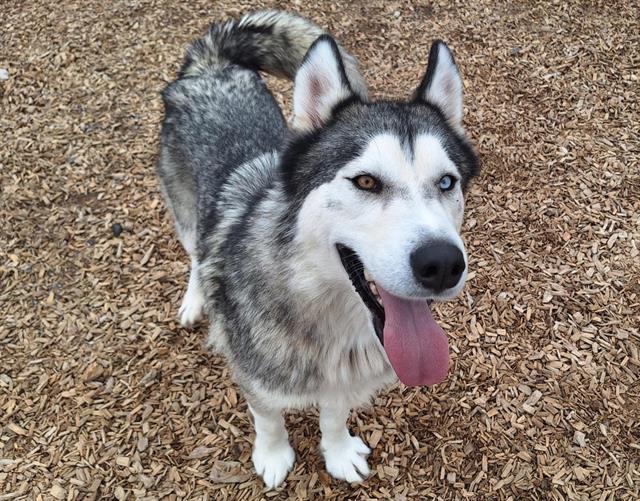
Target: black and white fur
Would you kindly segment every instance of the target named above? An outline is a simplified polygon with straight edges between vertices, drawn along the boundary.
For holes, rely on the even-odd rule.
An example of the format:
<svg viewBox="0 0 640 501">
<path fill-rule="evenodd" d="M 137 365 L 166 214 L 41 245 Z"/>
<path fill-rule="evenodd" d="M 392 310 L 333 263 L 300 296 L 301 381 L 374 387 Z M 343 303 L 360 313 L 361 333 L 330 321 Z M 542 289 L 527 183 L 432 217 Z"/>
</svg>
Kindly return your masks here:
<svg viewBox="0 0 640 501">
<path fill-rule="evenodd" d="M 433 44 L 426 74 L 409 102 L 370 102 L 355 59 L 313 23 L 292 14 L 270 11 L 250 14 L 239 20 L 215 25 L 189 48 L 179 78 L 164 90 L 165 113 L 157 171 L 181 241 L 192 260 L 191 277 L 179 314 L 183 326 L 192 325 L 206 312 L 210 322 L 209 345 L 223 353 L 247 399 L 255 421 L 254 466 L 269 488 L 281 484 L 295 461 L 281 412 L 287 408 L 320 407 L 321 448 L 328 471 L 336 478 L 358 482 L 370 472 L 365 458 L 370 449 L 357 437 L 351 436 L 345 424 L 351 408 L 368 402 L 376 391 L 395 380 L 395 375 L 372 327 L 371 315 L 352 285 L 336 251 L 337 242 L 355 249 L 369 272 L 392 293 L 408 297 L 446 299 L 458 293 L 465 281 L 442 294 L 431 294 L 415 282 L 407 261 L 412 247 L 426 239 L 446 239 L 465 251 L 458 233 L 462 221 L 464 192 L 478 165 L 462 129 L 462 85 L 452 54 L 443 42 Z M 294 79 L 294 115 L 290 130 L 258 70 Z M 387 189 L 377 197 L 357 190 L 348 178 L 368 171 L 384 179 Z M 445 172 L 460 180 L 454 190 L 443 195 L 436 185 Z"/>
</svg>

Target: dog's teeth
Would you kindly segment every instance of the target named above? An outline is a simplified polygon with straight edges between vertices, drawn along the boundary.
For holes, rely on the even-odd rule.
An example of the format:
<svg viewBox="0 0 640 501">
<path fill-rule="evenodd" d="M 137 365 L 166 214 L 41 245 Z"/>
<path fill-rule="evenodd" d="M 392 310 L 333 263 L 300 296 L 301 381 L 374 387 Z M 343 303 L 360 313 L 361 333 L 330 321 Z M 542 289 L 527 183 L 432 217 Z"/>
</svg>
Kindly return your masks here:
<svg viewBox="0 0 640 501">
<path fill-rule="evenodd" d="M 365 270 L 364 268 L 364 276 L 367 282 L 371 282 L 373 281 L 373 277 L 371 275 L 366 268 Z"/>
<path fill-rule="evenodd" d="M 377 302 L 382 306 L 383 305 L 382 300 L 379 294 L 377 287 L 373 281 L 368 281 L 368 285 Z"/>
</svg>

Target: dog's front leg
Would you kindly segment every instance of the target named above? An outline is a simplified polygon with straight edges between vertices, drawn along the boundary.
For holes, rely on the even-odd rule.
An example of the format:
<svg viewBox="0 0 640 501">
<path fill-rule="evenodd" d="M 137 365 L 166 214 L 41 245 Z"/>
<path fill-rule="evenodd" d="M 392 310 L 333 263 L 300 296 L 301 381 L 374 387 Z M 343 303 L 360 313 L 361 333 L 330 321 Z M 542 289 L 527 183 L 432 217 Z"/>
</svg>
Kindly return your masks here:
<svg viewBox="0 0 640 501">
<path fill-rule="evenodd" d="M 198 275 L 199 271 L 199 265 L 197 260 L 192 254 L 191 263 L 191 268 L 188 286 L 181 305 L 179 311 L 180 322 L 183 327 L 190 327 L 199 321 L 203 314 L 205 300 Z"/>
<path fill-rule="evenodd" d="M 249 406 L 253 416 L 256 435 L 253 448 L 252 459 L 256 472 L 262 477 L 266 486 L 271 489 L 281 484 L 294 463 L 295 454 L 288 440 L 288 436 L 281 410 L 267 410 L 263 408 L 258 409 Z"/>
<path fill-rule="evenodd" d="M 325 403 L 320 406 L 321 449 L 325 459 L 326 469 L 333 477 L 351 482 L 360 482 L 369 475 L 369 468 L 367 464 L 366 457 L 371 451 L 359 437 L 353 436 L 349 433 L 346 424 L 350 409 L 346 406 L 335 403 Z"/>
</svg>

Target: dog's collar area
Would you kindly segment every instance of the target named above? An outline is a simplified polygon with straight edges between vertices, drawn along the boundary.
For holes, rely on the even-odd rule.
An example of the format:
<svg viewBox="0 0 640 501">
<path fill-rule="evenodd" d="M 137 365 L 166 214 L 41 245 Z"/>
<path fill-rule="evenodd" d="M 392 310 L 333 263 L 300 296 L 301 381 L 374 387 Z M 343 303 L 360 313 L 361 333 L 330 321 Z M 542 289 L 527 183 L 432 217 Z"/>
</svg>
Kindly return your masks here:
<svg viewBox="0 0 640 501">
<path fill-rule="evenodd" d="M 372 321 L 374 329 L 381 343 L 384 344 L 383 333 L 385 318 L 385 314 L 384 309 L 379 300 L 373 293 L 365 276 L 365 270 L 362 262 L 355 251 L 346 246 L 338 243 L 336 247 L 340 257 L 343 266 L 350 280 L 359 296 L 372 314 Z"/>
</svg>

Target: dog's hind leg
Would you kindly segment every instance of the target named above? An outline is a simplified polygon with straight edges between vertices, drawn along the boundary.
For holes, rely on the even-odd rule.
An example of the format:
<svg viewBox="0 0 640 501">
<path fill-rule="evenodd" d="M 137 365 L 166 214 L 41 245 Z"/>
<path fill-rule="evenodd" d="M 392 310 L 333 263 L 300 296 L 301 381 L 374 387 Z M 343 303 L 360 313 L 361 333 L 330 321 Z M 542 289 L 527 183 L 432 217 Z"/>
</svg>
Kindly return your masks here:
<svg viewBox="0 0 640 501">
<path fill-rule="evenodd" d="M 262 408 L 259 411 L 250 406 L 253 417 L 256 436 L 253 449 L 252 458 L 256 472 L 262 477 L 265 484 L 269 489 L 274 488 L 281 484 L 294 463 L 295 455 L 294 451 L 290 445 L 284 419 L 280 410 L 266 410 Z"/>
<path fill-rule="evenodd" d="M 325 459 L 326 469 L 333 477 L 351 482 L 360 482 L 369 475 L 369 469 L 366 458 L 370 450 L 359 437 L 350 435 L 346 423 L 349 413 L 349 407 L 335 403 L 325 403 L 320 405 L 320 427 L 322 435 L 321 442 L 321 449 Z"/>
</svg>

